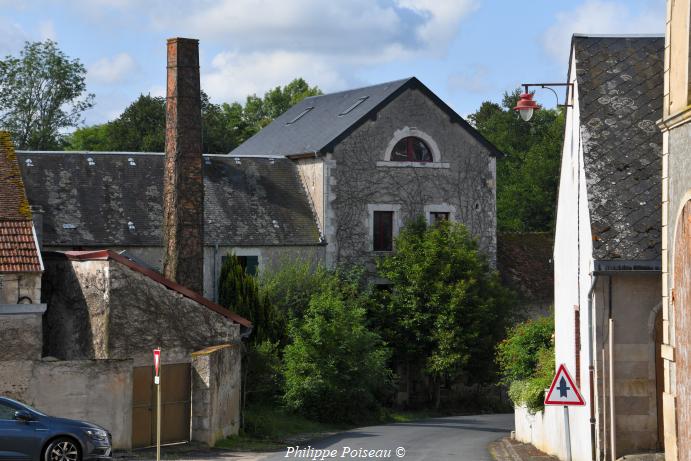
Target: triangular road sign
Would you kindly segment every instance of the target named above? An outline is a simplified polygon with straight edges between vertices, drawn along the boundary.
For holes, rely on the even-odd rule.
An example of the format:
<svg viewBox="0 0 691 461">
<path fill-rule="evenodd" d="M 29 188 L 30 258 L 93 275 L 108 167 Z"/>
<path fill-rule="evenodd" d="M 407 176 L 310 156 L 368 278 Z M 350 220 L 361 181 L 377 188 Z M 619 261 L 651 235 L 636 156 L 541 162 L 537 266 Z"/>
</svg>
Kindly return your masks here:
<svg viewBox="0 0 691 461">
<path fill-rule="evenodd" d="M 567 370 L 563 363 L 559 367 L 554 379 L 545 398 L 544 403 L 546 405 L 560 405 L 565 406 L 569 405 L 576 406 L 582 406 L 586 404 L 573 380 Z"/>
</svg>

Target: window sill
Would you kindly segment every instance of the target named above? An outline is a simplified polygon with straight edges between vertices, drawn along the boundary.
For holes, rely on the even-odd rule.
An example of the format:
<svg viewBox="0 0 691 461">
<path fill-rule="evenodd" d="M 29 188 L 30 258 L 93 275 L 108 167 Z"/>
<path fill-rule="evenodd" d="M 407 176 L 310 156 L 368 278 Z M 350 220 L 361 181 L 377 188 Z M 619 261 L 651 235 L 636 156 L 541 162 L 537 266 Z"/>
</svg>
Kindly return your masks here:
<svg viewBox="0 0 691 461">
<path fill-rule="evenodd" d="M 451 164 L 440 162 L 409 162 L 387 161 L 377 161 L 376 164 L 377 167 L 390 167 L 403 168 L 407 167 L 420 168 L 426 168 L 449 169 Z"/>
<path fill-rule="evenodd" d="M 390 255 L 394 253 L 394 250 L 372 250 L 375 256 L 385 256 Z"/>
</svg>

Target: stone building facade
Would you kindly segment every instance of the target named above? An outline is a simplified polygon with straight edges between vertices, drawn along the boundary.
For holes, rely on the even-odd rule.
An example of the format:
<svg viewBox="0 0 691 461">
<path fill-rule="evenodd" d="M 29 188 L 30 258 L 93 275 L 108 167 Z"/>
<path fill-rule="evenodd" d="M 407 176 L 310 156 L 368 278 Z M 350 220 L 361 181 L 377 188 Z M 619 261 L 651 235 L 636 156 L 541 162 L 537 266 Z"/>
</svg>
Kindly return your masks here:
<svg viewBox="0 0 691 461">
<path fill-rule="evenodd" d="M 658 125 L 663 134 L 662 183 L 663 206 L 662 211 L 662 282 L 663 344 L 661 354 L 664 360 L 664 414 L 665 456 L 668 461 L 691 460 L 691 318 L 689 314 L 691 306 L 691 122 L 691 61 L 690 57 L 691 47 L 691 2 L 687 0 L 667 0 L 663 113 Z"/>
<path fill-rule="evenodd" d="M 501 154 L 455 112 L 415 78 L 310 98 L 297 104 L 228 155 L 203 155 L 204 205 L 204 266 L 203 295 L 215 300 L 223 257 L 232 251 L 257 270 L 270 270 L 292 260 L 333 265 L 357 262 L 372 265 L 375 256 L 391 252 L 395 236 L 408 219 L 421 215 L 429 219 L 451 219 L 467 225 L 491 260 L 496 261 L 496 157 Z M 47 250 L 79 250 L 108 248 L 121 252 L 154 269 L 163 269 L 162 235 L 164 155 L 148 153 L 28 152 L 19 152 L 20 164 L 31 205 L 42 213 L 41 242 Z M 409 150 L 412 158 L 395 158 L 402 145 Z M 384 245 L 375 246 L 375 238 L 383 239 Z"/>
</svg>

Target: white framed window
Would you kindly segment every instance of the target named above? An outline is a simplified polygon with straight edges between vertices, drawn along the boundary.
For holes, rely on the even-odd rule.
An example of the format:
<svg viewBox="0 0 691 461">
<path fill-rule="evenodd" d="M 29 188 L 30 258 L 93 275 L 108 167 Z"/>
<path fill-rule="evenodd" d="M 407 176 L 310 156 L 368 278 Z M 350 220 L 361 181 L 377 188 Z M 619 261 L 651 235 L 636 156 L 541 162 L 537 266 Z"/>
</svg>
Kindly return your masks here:
<svg viewBox="0 0 691 461">
<path fill-rule="evenodd" d="M 439 222 L 439 221 L 446 220 L 455 222 L 457 220 L 456 215 L 456 209 L 453 205 L 445 204 L 435 204 L 431 205 L 424 205 L 424 215 L 426 220 L 429 225 L 433 225 Z"/>
<path fill-rule="evenodd" d="M 401 226 L 400 221 L 400 212 L 401 206 L 396 204 L 370 204 L 368 207 L 368 221 L 369 247 L 371 251 L 378 252 L 391 252 L 394 248 L 394 239 L 398 234 Z"/>
</svg>

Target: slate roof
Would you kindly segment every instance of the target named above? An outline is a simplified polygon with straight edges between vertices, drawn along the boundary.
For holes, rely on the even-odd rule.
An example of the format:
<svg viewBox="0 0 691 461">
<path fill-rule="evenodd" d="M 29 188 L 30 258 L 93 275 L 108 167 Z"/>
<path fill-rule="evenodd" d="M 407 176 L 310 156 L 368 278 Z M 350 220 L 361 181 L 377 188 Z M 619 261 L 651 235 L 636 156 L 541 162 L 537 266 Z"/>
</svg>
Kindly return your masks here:
<svg viewBox="0 0 691 461">
<path fill-rule="evenodd" d="M 659 260 L 661 252 L 661 171 L 662 135 L 655 122 L 662 117 L 664 37 L 573 36 L 580 112 L 580 132 L 584 155 L 585 173 L 593 239 L 593 257 L 597 260 Z"/>
<path fill-rule="evenodd" d="M 9 133 L 0 131 L 0 272 L 41 272 L 42 266 L 38 247 L 34 236 L 32 218 L 13 145 Z"/>
<path fill-rule="evenodd" d="M 504 156 L 496 148 L 462 118 L 415 77 L 404 79 L 336 93 L 306 98 L 289 109 L 252 137 L 231 152 L 230 156 L 263 156 L 267 155 L 290 156 L 330 152 L 337 143 L 389 102 L 409 88 L 419 89 L 449 114 L 450 118 L 464 127 L 494 156 Z"/>
<path fill-rule="evenodd" d="M 43 243 L 48 246 L 158 246 L 162 244 L 161 224 L 163 212 L 162 197 L 164 154 L 151 153 L 18 152 L 21 168 L 30 204 L 43 207 Z M 205 206 L 205 243 L 236 246 L 307 245 L 320 245 L 317 225 L 294 163 L 289 159 L 249 158 L 235 159 L 224 156 L 208 155 L 204 162 Z"/>
</svg>

